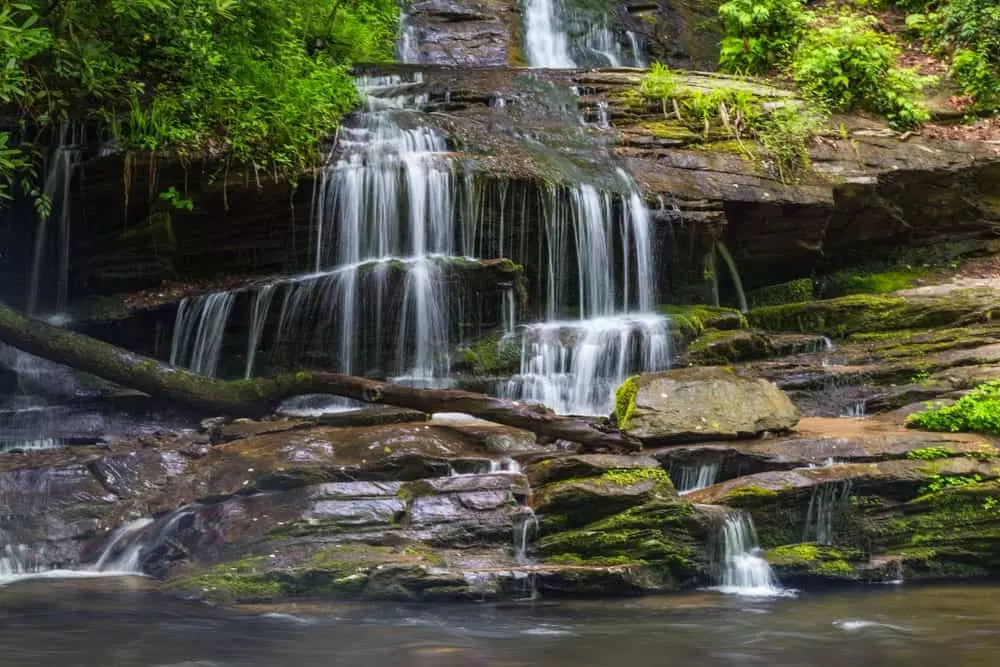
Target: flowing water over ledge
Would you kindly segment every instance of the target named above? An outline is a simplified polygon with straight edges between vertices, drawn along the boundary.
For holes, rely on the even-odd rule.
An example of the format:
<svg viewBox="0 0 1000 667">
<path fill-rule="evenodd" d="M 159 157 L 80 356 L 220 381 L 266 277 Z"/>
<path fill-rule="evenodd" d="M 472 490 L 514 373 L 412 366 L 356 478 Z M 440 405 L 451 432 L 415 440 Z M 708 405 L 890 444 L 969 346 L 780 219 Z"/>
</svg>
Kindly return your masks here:
<svg viewBox="0 0 1000 667">
<path fill-rule="evenodd" d="M 631 599 L 494 606 L 317 605 L 229 612 L 166 598 L 139 579 L 28 583 L 0 589 L 0 649 L 5 667 L 96 667 L 301 665 L 393 667 L 524 666 L 559 667 L 684 664 L 706 667 L 729 665 L 785 665 L 827 667 L 878 665 L 914 667 L 944 663 L 972 667 L 992 665 L 1000 645 L 1000 609 L 994 603 L 997 587 L 882 588 L 787 599 L 753 600 L 708 594 Z"/>
</svg>

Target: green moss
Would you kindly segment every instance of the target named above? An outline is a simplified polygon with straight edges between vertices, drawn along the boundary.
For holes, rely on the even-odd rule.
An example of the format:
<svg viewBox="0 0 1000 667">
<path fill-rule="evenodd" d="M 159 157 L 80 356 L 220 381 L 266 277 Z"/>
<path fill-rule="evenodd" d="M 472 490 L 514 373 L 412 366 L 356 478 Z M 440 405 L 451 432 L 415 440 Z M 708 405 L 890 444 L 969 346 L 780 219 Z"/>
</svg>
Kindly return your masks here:
<svg viewBox="0 0 1000 667">
<path fill-rule="evenodd" d="M 727 502 L 734 501 L 741 501 L 741 503 L 748 501 L 756 501 L 765 502 L 779 497 L 779 491 L 764 488 L 753 484 L 739 487 L 731 491 L 727 496 Z"/>
<path fill-rule="evenodd" d="M 839 272 L 823 278 L 824 288 L 848 295 L 859 294 L 884 294 L 907 289 L 914 286 L 917 280 L 935 273 L 933 269 L 921 267 L 899 267 L 883 271 L 875 272 Z"/>
<path fill-rule="evenodd" d="M 786 331 L 842 337 L 860 333 L 898 331 L 924 327 L 928 328 L 954 324 L 971 319 L 986 321 L 992 316 L 988 298 L 985 293 L 969 290 L 944 296 L 907 297 L 892 295 L 855 295 L 832 299 L 751 309 L 747 317 L 753 326 L 772 331 Z"/>
<path fill-rule="evenodd" d="M 747 301 L 753 307 L 758 307 L 783 304 L 807 302 L 814 297 L 814 285 L 811 278 L 801 278 L 794 280 L 759 288 L 747 293 Z"/>
<path fill-rule="evenodd" d="M 617 388 L 615 396 L 615 409 L 614 414 L 616 423 L 619 429 L 624 430 L 628 428 L 629 421 L 635 409 L 635 399 L 638 393 L 637 376 L 630 376 L 622 385 Z"/>
<path fill-rule="evenodd" d="M 646 564 L 645 561 L 635 559 L 625 555 L 608 557 L 598 557 L 586 559 L 574 554 L 566 553 L 568 554 L 559 554 L 547 557 L 545 562 L 554 564 L 576 566 L 613 566 L 639 564 Z"/>
<path fill-rule="evenodd" d="M 702 305 L 660 305 L 661 312 L 669 318 L 674 335 L 684 342 L 692 340 L 703 334 L 708 329 L 729 330 L 747 327 L 747 320 L 741 312 L 735 309 Z"/>
<path fill-rule="evenodd" d="M 784 545 L 768 550 L 766 555 L 769 563 L 786 565 L 795 564 L 807 564 L 820 559 L 820 549 L 817 545 L 810 543 L 804 543 L 802 544 Z"/>
<path fill-rule="evenodd" d="M 834 577 L 851 577 L 855 575 L 855 570 L 847 561 L 841 560 L 834 560 L 821 563 L 816 568 L 816 572 L 822 575 Z"/>
<path fill-rule="evenodd" d="M 465 370 L 479 376 L 503 375 L 516 373 L 520 365 L 520 345 L 512 338 L 505 338 L 502 331 L 498 330 L 490 333 L 469 346 L 459 350 L 457 362 L 455 366 L 456 370 Z"/>
</svg>

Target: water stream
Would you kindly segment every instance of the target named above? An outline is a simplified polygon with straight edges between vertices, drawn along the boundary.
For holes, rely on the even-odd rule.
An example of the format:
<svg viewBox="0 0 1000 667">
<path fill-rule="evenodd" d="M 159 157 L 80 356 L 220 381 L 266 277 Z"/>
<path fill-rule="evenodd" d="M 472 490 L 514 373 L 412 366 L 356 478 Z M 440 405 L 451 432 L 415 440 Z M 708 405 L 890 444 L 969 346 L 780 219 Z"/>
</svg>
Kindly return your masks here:
<svg viewBox="0 0 1000 667">
<path fill-rule="evenodd" d="M 755 528 L 751 516 L 744 512 L 738 512 L 725 517 L 718 540 L 719 544 L 719 553 L 717 565 L 719 572 L 719 584 L 714 589 L 725 593 L 756 597 L 770 597 L 786 595 L 790 592 L 781 587 L 780 583 L 761 553 Z"/>
</svg>

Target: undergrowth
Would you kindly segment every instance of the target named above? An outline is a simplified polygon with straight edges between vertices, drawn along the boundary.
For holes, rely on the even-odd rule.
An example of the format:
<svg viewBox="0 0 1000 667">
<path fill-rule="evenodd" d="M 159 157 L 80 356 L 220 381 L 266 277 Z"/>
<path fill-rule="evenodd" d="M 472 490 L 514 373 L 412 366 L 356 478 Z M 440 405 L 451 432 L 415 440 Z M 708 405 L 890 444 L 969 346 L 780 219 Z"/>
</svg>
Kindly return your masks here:
<svg viewBox="0 0 1000 667">
<path fill-rule="evenodd" d="M 958 400 L 953 404 L 920 412 L 909 416 L 907 420 L 907 425 L 933 431 L 946 432 L 973 432 L 1000 435 L 1000 381 L 992 381 L 980 385 Z"/>
</svg>

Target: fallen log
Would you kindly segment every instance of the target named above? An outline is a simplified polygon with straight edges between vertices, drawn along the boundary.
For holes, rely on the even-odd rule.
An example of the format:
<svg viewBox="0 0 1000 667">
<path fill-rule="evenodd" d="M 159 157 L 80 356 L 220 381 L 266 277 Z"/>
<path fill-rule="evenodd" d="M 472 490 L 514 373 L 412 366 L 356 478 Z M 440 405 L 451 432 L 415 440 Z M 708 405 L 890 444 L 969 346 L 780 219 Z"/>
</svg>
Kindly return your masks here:
<svg viewBox="0 0 1000 667">
<path fill-rule="evenodd" d="M 283 400 L 293 396 L 316 393 L 338 395 L 370 403 L 390 405 L 427 412 L 458 412 L 532 432 L 539 436 L 576 442 L 588 450 L 636 451 L 641 447 L 636 440 L 612 428 L 605 428 L 585 419 L 558 415 L 543 406 L 501 399 L 478 393 L 456 390 L 423 389 L 340 374 L 305 371 L 255 379 L 226 381 L 198 375 L 87 336 L 26 317 L 0 303 L 0 341 L 26 352 L 91 374 L 106 380 L 207 413 L 244 417 L 262 417 L 271 414 Z"/>
</svg>

